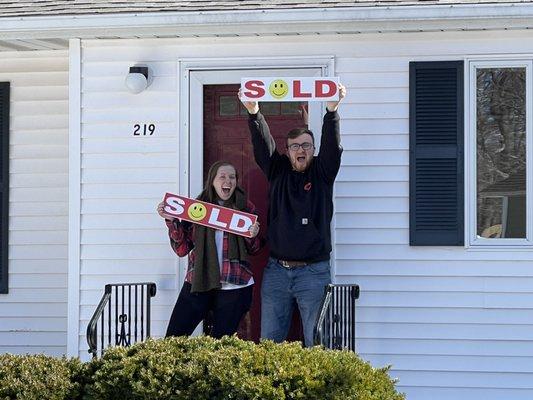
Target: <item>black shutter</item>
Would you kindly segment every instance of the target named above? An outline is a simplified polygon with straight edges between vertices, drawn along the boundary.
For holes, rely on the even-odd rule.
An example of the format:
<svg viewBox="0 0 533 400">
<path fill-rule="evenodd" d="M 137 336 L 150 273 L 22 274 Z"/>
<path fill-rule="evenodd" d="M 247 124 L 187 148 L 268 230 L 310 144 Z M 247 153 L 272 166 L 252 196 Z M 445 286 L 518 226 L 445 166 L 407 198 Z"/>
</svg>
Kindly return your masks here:
<svg viewBox="0 0 533 400">
<path fill-rule="evenodd" d="M 0 82 L 0 174 L 1 217 L 0 222 L 0 293 L 8 293 L 8 234 L 9 228 L 8 223 L 9 191 L 9 116 L 10 94 L 10 84 L 7 82 Z"/>
<path fill-rule="evenodd" d="M 410 245 L 464 245 L 464 170 L 463 135 L 464 86 L 463 61 L 410 62 Z"/>
</svg>

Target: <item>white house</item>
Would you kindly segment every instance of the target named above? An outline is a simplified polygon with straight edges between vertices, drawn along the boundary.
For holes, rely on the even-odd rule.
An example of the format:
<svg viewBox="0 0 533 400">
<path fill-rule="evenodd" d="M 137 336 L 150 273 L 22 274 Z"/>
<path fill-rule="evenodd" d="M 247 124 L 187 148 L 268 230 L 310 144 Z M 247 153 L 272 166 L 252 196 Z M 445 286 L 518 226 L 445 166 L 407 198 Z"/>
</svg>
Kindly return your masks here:
<svg viewBox="0 0 533 400">
<path fill-rule="evenodd" d="M 79 356 L 88 359 L 85 331 L 106 283 L 152 281 L 159 287 L 152 308 L 153 336 L 162 336 L 183 277 L 184 262 L 171 253 L 164 225 L 154 210 L 165 191 L 197 195 L 207 159 L 229 157 L 247 172 L 248 186 L 257 183 L 244 134 L 247 128 L 234 93 L 242 76 L 338 76 L 349 90 L 340 112 L 344 152 L 335 190 L 333 281 L 360 284 L 357 320 L 357 353 L 376 366 L 392 364 L 391 374 L 408 399 L 520 400 L 533 398 L 533 127 L 533 4 L 529 1 L 442 0 L 232 1 L 43 1 L 0 1 L 0 113 L 2 198 L 0 284 L 0 352 Z M 128 93 L 124 81 L 131 66 L 148 66 L 150 85 L 139 94 Z M 274 124 L 301 117 L 296 108 L 272 106 L 267 117 Z M 309 104 L 309 126 L 319 133 L 323 104 Z"/>
</svg>

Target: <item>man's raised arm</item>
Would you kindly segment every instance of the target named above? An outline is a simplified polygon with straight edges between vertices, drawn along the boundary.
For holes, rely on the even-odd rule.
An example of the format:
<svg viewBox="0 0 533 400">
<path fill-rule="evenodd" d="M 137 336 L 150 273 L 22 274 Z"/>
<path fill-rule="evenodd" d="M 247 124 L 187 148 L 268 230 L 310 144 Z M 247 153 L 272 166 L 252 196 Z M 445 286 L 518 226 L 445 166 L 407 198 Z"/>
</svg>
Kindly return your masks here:
<svg viewBox="0 0 533 400">
<path fill-rule="evenodd" d="M 250 130 L 255 160 L 258 165 L 268 178 L 273 158 L 278 156 L 274 139 L 271 134 L 267 123 L 263 116 L 259 111 L 259 106 L 257 102 L 251 101 L 241 101 L 249 115 L 248 125 Z M 239 99 L 241 98 L 239 90 Z"/>
<path fill-rule="evenodd" d="M 339 124 L 340 118 L 337 112 L 340 103 L 346 95 L 346 88 L 341 84 L 339 84 L 339 100 L 327 102 L 326 107 L 327 112 L 323 120 L 321 142 L 319 153 L 320 164 L 324 174 L 329 181 L 334 181 L 340 167 L 342 148 L 340 142 L 340 126 Z"/>
</svg>

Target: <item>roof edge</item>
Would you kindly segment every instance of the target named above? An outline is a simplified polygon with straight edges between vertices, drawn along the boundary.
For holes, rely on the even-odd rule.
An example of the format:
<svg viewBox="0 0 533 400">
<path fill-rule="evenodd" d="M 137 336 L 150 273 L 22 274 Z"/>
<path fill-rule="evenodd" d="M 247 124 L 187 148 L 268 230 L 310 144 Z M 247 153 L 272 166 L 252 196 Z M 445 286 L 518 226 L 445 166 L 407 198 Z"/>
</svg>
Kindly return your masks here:
<svg viewBox="0 0 533 400">
<path fill-rule="evenodd" d="M 350 33 L 415 31 L 503 29 L 525 29 L 533 27 L 533 3 L 505 3 L 507 4 L 443 5 L 305 9 L 292 9 L 224 11 L 137 13 L 100 15 L 41 16 L 27 17 L 0 17 L 0 39 L 72 38 L 115 37 L 119 35 L 245 35 L 263 34 Z"/>
</svg>

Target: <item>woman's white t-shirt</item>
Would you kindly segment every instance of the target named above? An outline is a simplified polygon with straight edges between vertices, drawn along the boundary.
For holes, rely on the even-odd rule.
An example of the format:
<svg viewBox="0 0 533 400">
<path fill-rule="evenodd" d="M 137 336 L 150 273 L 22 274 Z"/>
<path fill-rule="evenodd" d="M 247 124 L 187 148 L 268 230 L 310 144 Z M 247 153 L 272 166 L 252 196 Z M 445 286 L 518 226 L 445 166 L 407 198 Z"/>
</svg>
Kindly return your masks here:
<svg viewBox="0 0 533 400">
<path fill-rule="evenodd" d="M 220 269 L 222 269 L 223 261 L 223 238 L 224 232 L 221 230 L 215 230 L 215 242 L 217 250 L 218 261 L 219 263 Z M 221 282 L 221 290 L 225 290 L 240 289 L 254 284 L 254 280 L 252 276 L 247 284 L 242 285 L 238 285 L 224 282 Z"/>
</svg>

